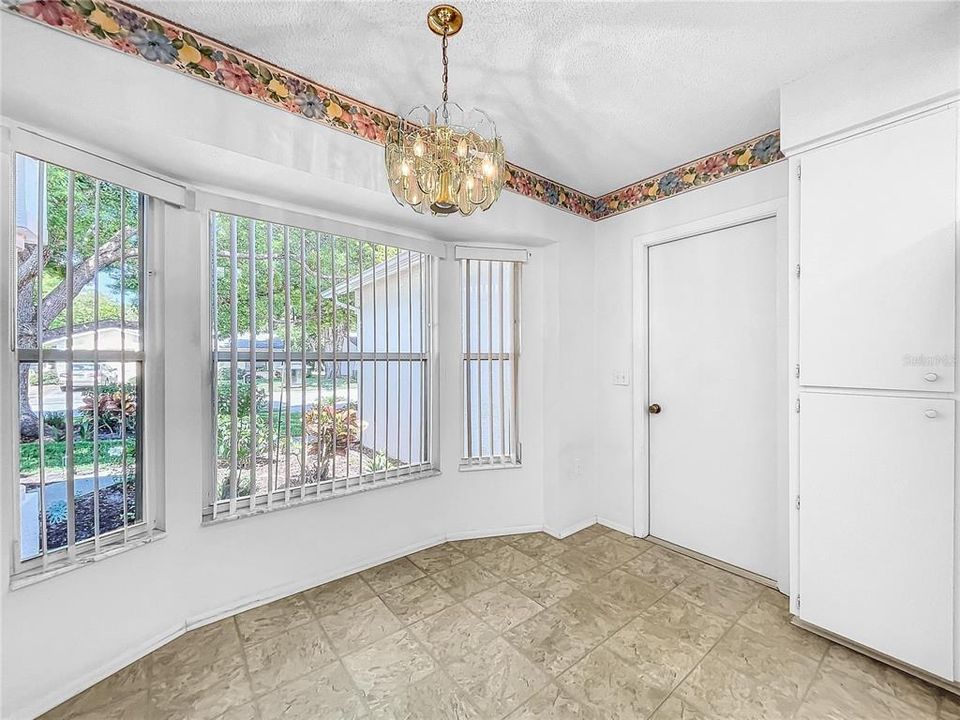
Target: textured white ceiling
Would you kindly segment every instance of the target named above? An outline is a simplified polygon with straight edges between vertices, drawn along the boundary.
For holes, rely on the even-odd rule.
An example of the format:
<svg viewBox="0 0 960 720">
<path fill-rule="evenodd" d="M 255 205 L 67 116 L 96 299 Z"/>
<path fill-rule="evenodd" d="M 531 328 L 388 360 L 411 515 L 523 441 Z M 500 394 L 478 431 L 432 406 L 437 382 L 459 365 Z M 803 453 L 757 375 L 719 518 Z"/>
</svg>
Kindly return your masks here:
<svg viewBox="0 0 960 720">
<path fill-rule="evenodd" d="M 920 24 L 957 21 L 957 2 L 520 2 L 456 0 L 465 16 L 464 29 L 450 41 L 450 99 L 487 110 L 497 123 L 511 161 L 590 194 L 600 194 L 778 127 L 778 89 L 782 84 Z M 393 112 L 404 112 L 415 104 L 437 104 L 440 93 L 440 42 L 424 25 L 431 2 L 326 1 L 133 0 L 136 4 L 347 94 Z"/>
</svg>

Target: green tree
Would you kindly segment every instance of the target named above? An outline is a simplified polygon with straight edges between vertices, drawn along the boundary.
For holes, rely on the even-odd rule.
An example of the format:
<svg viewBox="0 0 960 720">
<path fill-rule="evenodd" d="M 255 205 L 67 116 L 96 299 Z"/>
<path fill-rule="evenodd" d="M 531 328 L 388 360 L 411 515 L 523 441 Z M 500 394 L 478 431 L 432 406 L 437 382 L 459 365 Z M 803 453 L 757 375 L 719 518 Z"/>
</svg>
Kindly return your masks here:
<svg viewBox="0 0 960 720">
<path fill-rule="evenodd" d="M 74 327 L 95 322 L 93 294 L 98 293 L 99 320 L 120 320 L 120 302 L 126 303 L 126 322 L 136 324 L 139 311 L 140 274 L 138 269 L 140 212 L 139 194 L 121 187 L 28 158 L 18 158 L 17 189 L 19 199 L 28 196 L 42 206 L 39 240 L 18 218 L 17 239 L 17 320 L 18 346 L 35 349 L 39 338 L 46 341 L 62 336 L 66 332 L 68 299 L 72 298 Z M 22 364 L 19 371 L 20 431 L 23 439 L 36 439 L 41 431 L 39 421 L 29 402 L 29 365 Z M 68 254 L 68 235 L 72 238 L 72 254 Z M 40 185 L 42 192 L 29 192 Z M 124 269 L 121 278 L 121 256 Z"/>
</svg>

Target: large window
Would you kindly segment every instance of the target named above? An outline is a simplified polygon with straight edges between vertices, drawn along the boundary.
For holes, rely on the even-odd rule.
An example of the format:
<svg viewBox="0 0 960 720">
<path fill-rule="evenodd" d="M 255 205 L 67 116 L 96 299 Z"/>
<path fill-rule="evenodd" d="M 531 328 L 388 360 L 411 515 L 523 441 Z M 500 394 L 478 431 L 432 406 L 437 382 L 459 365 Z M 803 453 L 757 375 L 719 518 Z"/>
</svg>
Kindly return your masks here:
<svg viewBox="0 0 960 720">
<path fill-rule="evenodd" d="M 142 458 L 144 342 L 144 197 L 133 190 L 18 153 L 15 157 L 15 267 L 16 356 L 19 376 L 19 457 L 17 558 L 22 569 L 96 552 L 148 529 Z"/>
<path fill-rule="evenodd" d="M 215 464 L 206 500 L 208 518 L 261 510 L 395 481 L 430 468 L 430 341 L 431 256 L 425 253 L 214 211 L 210 216 L 215 428 Z"/>
<path fill-rule="evenodd" d="M 461 289 L 463 431 L 462 465 L 491 466 L 514 464 L 520 461 L 517 403 L 519 356 L 519 293 L 521 262 L 503 259 L 483 259 L 488 253 L 482 251 L 474 253 L 468 248 L 457 248 L 460 261 Z"/>
</svg>

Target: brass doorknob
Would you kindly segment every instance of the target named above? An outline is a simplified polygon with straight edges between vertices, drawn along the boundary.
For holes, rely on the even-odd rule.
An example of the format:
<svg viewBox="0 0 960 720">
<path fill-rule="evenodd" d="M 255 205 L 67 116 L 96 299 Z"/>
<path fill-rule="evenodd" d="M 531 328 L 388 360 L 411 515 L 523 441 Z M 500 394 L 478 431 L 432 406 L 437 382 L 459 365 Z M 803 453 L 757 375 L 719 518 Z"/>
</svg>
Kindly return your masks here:
<svg viewBox="0 0 960 720">
<path fill-rule="evenodd" d="M 661 406 L 656 403 L 650 405 L 648 409 L 650 414 L 659 414 L 661 411 Z"/>
</svg>

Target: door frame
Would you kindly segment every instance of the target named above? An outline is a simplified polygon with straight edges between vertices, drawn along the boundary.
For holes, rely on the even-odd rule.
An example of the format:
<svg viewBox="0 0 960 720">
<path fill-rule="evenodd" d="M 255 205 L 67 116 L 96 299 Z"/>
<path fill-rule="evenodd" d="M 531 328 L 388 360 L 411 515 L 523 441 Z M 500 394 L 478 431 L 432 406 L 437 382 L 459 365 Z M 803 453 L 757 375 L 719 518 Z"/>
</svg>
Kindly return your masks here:
<svg viewBox="0 0 960 720">
<path fill-rule="evenodd" d="M 642 234 L 633 238 L 632 246 L 633 271 L 632 286 L 633 376 L 635 380 L 633 387 L 633 505 L 634 536 L 647 537 L 650 531 L 650 485 L 649 462 L 650 430 L 647 408 L 649 404 L 649 264 L 648 255 L 651 247 L 771 218 L 776 219 L 776 346 L 777 380 L 776 391 L 777 423 L 776 427 L 777 447 L 777 495 L 780 500 L 777 527 L 778 577 L 773 578 L 782 592 L 789 593 L 789 551 L 788 547 L 789 489 L 788 437 L 792 366 L 789 344 L 789 322 L 791 305 L 794 301 L 790 296 L 790 264 L 788 234 L 787 198 L 783 197 L 663 229 Z"/>
</svg>

